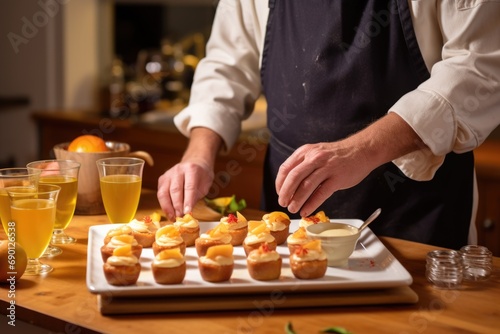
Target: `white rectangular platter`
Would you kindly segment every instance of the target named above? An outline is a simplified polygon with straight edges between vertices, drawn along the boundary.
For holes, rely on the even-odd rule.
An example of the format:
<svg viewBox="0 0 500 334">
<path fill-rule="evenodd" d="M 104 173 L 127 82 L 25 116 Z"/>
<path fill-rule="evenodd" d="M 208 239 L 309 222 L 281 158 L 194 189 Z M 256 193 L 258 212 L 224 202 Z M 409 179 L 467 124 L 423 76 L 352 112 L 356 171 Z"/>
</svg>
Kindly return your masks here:
<svg viewBox="0 0 500 334">
<path fill-rule="evenodd" d="M 215 283 L 206 282 L 201 277 L 197 263 L 197 255 L 194 246 L 186 248 L 186 254 L 187 272 L 183 283 L 172 285 L 163 285 L 155 283 L 150 266 L 154 257 L 151 247 L 143 249 L 140 261 L 142 268 L 137 284 L 130 286 L 113 286 L 108 284 L 103 274 L 103 263 L 100 251 L 105 235 L 109 230 L 118 227 L 117 223 L 104 225 L 92 226 L 89 231 L 86 281 L 89 292 L 97 294 L 105 294 L 109 296 L 160 296 L 205 295 L 259 293 L 271 293 L 279 289 L 280 292 L 295 292 L 318 291 L 372 289 L 379 289 L 410 285 L 412 281 L 411 275 L 380 241 L 368 227 L 363 231 L 354 252 L 349 259 L 348 266 L 344 268 L 328 267 L 326 274 L 323 278 L 311 280 L 301 280 L 294 277 L 291 271 L 289 263 L 289 252 L 286 244 L 276 247 L 283 260 L 281 275 L 279 279 L 271 281 L 259 281 L 252 279 L 248 273 L 245 254 L 242 246 L 234 247 L 234 269 L 231 279 L 225 282 Z M 202 233 L 218 224 L 218 222 L 200 222 L 200 229 Z M 360 221 L 347 219 L 341 220 L 336 219 L 331 221 L 351 224 L 359 227 Z M 295 231 L 298 227 L 299 220 L 292 220 L 290 227 L 291 232 Z"/>
</svg>

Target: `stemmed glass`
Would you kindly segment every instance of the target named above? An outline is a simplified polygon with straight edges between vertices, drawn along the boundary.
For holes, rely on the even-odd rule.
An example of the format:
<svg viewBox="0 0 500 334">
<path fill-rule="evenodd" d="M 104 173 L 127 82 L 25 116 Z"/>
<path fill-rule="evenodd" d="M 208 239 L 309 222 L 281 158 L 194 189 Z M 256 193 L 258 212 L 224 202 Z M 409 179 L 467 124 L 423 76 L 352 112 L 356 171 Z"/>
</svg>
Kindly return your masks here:
<svg viewBox="0 0 500 334">
<path fill-rule="evenodd" d="M 8 222 L 10 221 L 10 200 L 8 195 L 7 188 L 12 187 L 31 187 L 35 190 L 38 185 L 40 171 L 36 170 L 29 170 L 28 168 L 20 167 L 13 168 L 6 168 L 0 169 L 0 219 L 5 232 L 7 233 Z"/>
<path fill-rule="evenodd" d="M 8 223 L 9 229 L 14 231 L 16 240 L 23 248 L 26 252 L 28 260 L 27 266 L 24 275 L 42 275 L 50 272 L 54 269 L 49 265 L 41 263 L 39 259 L 49 244 L 54 226 L 56 214 L 56 201 L 61 187 L 55 185 L 45 184 L 39 184 L 37 188 L 27 187 L 8 187 L 7 191 L 10 199 L 11 219 Z"/>
<path fill-rule="evenodd" d="M 75 211 L 78 189 L 78 176 L 81 163 L 70 160 L 42 160 L 28 163 L 26 168 L 41 171 L 39 184 L 50 184 L 60 186 L 61 190 L 58 196 L 55 223 L 51 243 L 47 248 L 43 256 L 53 257 L 63 252 L 60 248 L 52 245 L 65 244 L 71 244 L 76 242 L 76 239 L 65 234 L 65 230 L 71 221 Z"/>
<path fill-rule="evenodd" d="M 134 217 L 138 207 L 140 197 L 142 182 L 142 173 L 145 160 L 137 158 L 116 157 L 101 159 L 96 162 L 99 172 L 101 193 L 106 213 L 111 223 L 129 223 Z"/>
</svg>

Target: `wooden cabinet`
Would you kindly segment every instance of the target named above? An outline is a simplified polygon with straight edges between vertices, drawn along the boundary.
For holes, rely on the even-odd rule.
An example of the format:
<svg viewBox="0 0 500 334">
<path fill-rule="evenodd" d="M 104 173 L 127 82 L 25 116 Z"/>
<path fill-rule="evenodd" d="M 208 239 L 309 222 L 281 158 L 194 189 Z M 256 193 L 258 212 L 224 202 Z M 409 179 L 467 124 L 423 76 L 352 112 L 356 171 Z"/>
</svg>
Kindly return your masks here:
<svg viewBox="0 0 500 334">
<path fill-rule="evenodd" d="M 40 111 L 33 114 L 39 133 L 39 151 L 41 159 L 53 158 L 52 148 L 57 144 L 69 142 L 76 137 L 83 134 L 94 134 L 102 137 L 106 140 L 124 142 L 131 146 L 131 151 L 145 150 L 154 158 L 154 166 L 146 166 L 143 175 L 143 183 L 145 187 L 156 189 L 159 176 L 179 161 L 187 145 L 187 139 L 175 129 L 173 123 L 163 122 L 156 124 L 140 124 L 128 120 L 112 119 L 96 113 L 69 111 Z M 245 198 L 249 207 L 259 208 L 262 179 L 262 169 L 268 138 L 265 128 L 244 132 L 230 154 L 220 156 L 217 162 L 215 170 L 215 179 L 209 195 L 214 197 L 235 195 L 239 198 Z"/>
<path fill-rule="evenodd" d="M 479 202 L 476 224 L 478 232 L 478 243 L 489 248 L 495 256 L 500 256 L 500 141 L 489 140 L 484 143 L 475 150 L 475 162 L 478 182 Z"/>
</svg>

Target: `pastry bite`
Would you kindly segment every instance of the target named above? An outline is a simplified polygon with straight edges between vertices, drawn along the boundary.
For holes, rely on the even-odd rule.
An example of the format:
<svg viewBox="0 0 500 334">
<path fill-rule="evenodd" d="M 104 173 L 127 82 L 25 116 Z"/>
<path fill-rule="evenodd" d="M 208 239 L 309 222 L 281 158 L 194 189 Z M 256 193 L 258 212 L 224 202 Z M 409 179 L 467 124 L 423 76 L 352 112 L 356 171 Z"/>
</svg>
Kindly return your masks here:
<svg viewBox="0 0 500 334">
<path fill-rule="evenodd" d="M 306 217 L 302 217 L 300 221 L 299 222 L 299 226 L 305 228 L 310 225 L 314 224 L 323 223 L 328 223 L 331 221 L 330 220 L 328 216 L 327 217 L 324 211 L 319 211 L 314 215 Z"/>
<path fill-rule="evenodd" d="M 105 244 L 109 243 L 112 237 L 119 235 L 133 235 L 133 232 L 130 226 L 126 225 L 123 225 L 112 229 L 108 231 L 104 238 L 103 243 Z"/>
<path fill-rule="evenodd" d="M 242 244 L 248 232 L 248 222 L 244 216 L 238 212 L 236 212 L 236 215 L 230 213 L 227 217 L 223 217 L 219 220 L 222 224 L 226 225 L 232 238 L 230 243 L 234 246 L 238 246 Z"/>
<path fill-rule="evenodd" d="M 182 217 L 177 217 L 173 225 L 178 227 L 182 238 L 187 246 L 192 246 L 195 244 L 195 240 L 200 236 L 200 231 L 199 224 L 198 220 L 194 218 L 191 214 L 186 214 Z"/>
<path fill-rule="evenodd" d="M 287 237 L 287 244 L 289 251 L 290 254 L 292 254 L 300 247 L 311 240 L 307 234 L 305 227 L 299 227 L 298 229 Z"/>
<path fill-rule="evenodd" d="M 184 256 L 179 248 L 173 248 L 160 251 L 155 257 L 151 265 L 153 276 L 156 283 L 161 284 L 178 284 L 183 282 L 186 272 L 186 264 Z"/>
<path fill-rule="evenodd" d="M 269 229 L 264 221 L 248 221 L 248 232 L 242 244 L 242 245 L 247 256 L 252 250 L 257 249 L 264 243 L 268 244 L 269 249 L 274 250 L 277 248 L 277 243 L 273 235 L 271 234 Z"/>
<path fill-rule="evenodd" d="M 266 242 L 257 249 L 252 250 L 247 257 L 247 265 L 248 271 L 251 277 L 256 280 L 266 281 L 270 280 L 279 279 L 281 272 L 282 260 L 280 255 L 274 250 L 270 250 Z"/>
<path fill-rule="evenodd" d="M 159 228 L 161 227 L 173 223 L 166 220 L 162 220 L 162 216 L 160 212 L 154 211 L 153 213 L 149 215 L 149 216 L 154 224 Z"/>
<path fill-rule="evenodd" d="M 284 243 L 289 234 L 289 228 L 291 221 L 287 214 L 283 212 L 277 211 L 276 211 L 263 215 L 262 219 L 266 224 L 274 238 L 276 239 L 276 243 L 279 245 Z"/>
<path fill-rule="evenodd" d="M 217 245 L 231 244 L 231 240 L 232 238 L 229 232 L 228 228 L 225 224 L 219 223 L 217 226 L 200 235 L 200 237 L 195 240 L 195 245 L 198 256 L 202 256 L 206 255 L 208 248 Z"/>
<path fill-rule="evenodd" d="M 141 265 L 140 265 L 137 257 L 133 255 L 131 245 L 124 245 L 114 249 L 113 253 L 103 265 L 103 269 L 106 280 L 109 284 L 117 286 L 126 286 L 135 284 L 139 277 L 141 269 Z"/>
<path fill-rule="evenodd" d="M 103 261 L 106 262 L 108 258 L 112 256 L 115 249 L 122 246 L 129 245 L 131 246 L 131 251 L 135 257 L 140 258 L 143 248 L 132 235 L 118 235 L 112 237 L 109 242 L 104 245 L 100 249 Z"/>
<path fill-rule="evenodd" d="M 218 245 L 208 248 L 206 255 L 198 258 L 198 266 L 202 279 L 209 282 L 220 282 L 230 280 L 234 267 L 233 246 L 230 244 Z"/>
<path fill-rule="evenodd" d="M 181 254 L 185 255 L 186 245 L 182 238 L 178 227 L 173 225 L 165 225 L 157 230 L 155 234 L 155 240 L 152 245 L 154 255 L 156 255 L 160 252 L 167 249 L 179 248 Z"/>
<path fill-rule="evenodd" d="M 296 278 L 303 279 L 315 279 L 323 277 L 325 275 L 327 268 L 327 258 L 326 253 L 321 249 L 321 240 L 312 240 L 297 249 L 294 253 L 290 255 L 290 266 L 293 274 Z"/>
<path fill-rule="evenodd" d="M 134 219 L 127 224 L 132 230 L 133 235 L 137 242 L 145 248 L 153 247 L 151 246 L 155 240 L 155 234 L 159 227 L 159 223 L 152 220 L 150 216 L 146 216 L 141 220 Z"/>
</svg>

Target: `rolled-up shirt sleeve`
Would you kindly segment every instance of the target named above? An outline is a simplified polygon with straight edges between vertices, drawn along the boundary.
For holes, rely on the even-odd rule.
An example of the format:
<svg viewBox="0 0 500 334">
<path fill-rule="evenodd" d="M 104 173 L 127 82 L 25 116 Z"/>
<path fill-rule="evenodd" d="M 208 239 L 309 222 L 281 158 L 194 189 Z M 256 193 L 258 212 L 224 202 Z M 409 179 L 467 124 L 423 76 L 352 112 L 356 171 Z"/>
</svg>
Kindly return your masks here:
<svg viewBox="0 0 500 334">
<path fill-rule="evenodd" d="M 197 127 L 203 127 L 211 129 L 221 136 L 225 144 L 223 150 L 227 151 L 233 146 L 241 131 L 241 122 L 250 116 L 255 102 L 261 92 L 260 69 L 260 51 L 264 33 L 252 1 L 221 0 L 218 4 L 210 38 L 207 44 L 207 56 L 201 60 L 197 67 L 191 91 L 189 105 L 174 118 L 174 122 L 177 127 L 185 136 L 189 136 L 191 129 Z"/>
<path fill-rule="evenodd" d="M 398 114 L 411 126 L 427 146 L 421 150 L 392 161 L 409 177 L 416 180 L 430 180 L 444 160 L 446 154 L 452 151 L 458 153 L 468 152 L 479 146 L 500 123 L 500 1 L 474 0 L 458 0 L 454 1 L 438 0 L 435 12 L 437 20 L 436 33 L 442 35 L 441 59 L 430 65 L 430 78 L 421 84 L 417 89 L 406 94 L 394 104 L 390 111 Z M 419 36 L 416 28 L 418 43 L 426 44 L 424 35 Z M 424 20 L 417 11 L 413 24 L 419 24 L 419 20 Z"/>
</svg>

